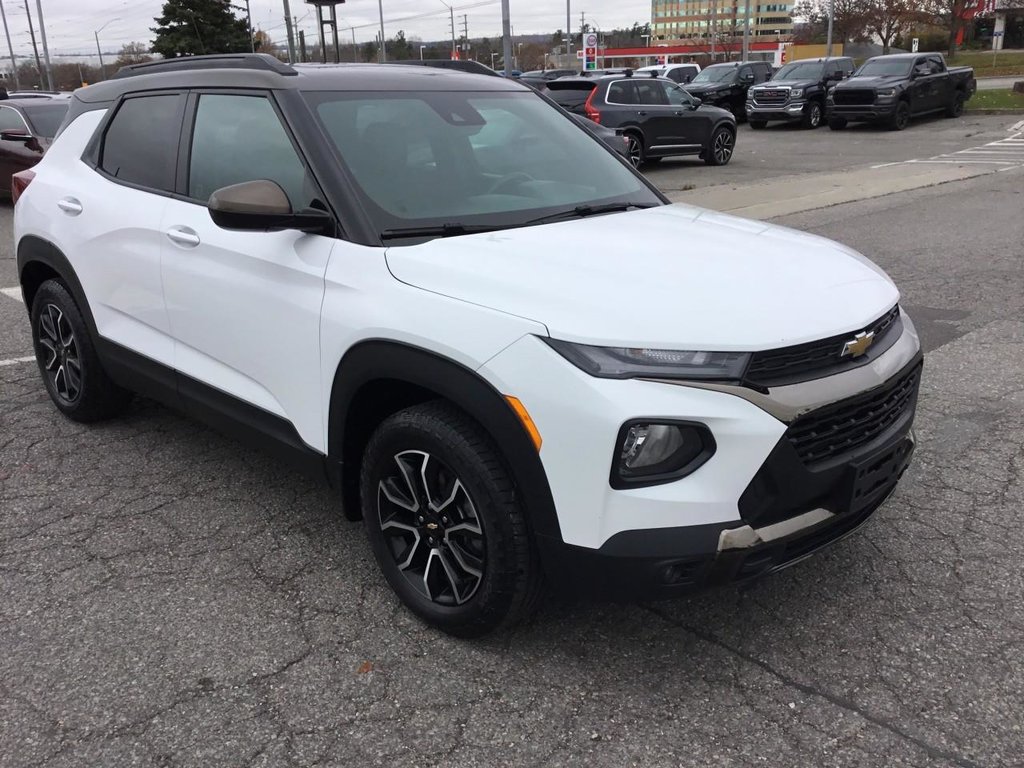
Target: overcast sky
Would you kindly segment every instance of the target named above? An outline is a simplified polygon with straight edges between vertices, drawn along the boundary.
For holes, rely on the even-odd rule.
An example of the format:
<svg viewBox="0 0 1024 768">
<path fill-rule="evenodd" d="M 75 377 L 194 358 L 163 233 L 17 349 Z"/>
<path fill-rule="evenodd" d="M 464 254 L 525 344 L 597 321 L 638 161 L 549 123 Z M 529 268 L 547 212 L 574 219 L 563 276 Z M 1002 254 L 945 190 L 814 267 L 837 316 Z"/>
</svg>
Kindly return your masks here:
<svg viewBox="0 0 1024 768">
<path fill-rule="evenodd" d="M 94 31 L 106 25 L 99 36 L 104 52 L 116 51 L 126 42 L 152 40 L 150 29 L 163 4 L 163 0 L 42 0 L 48 43 L 52 57 L 95 55 Z M 386 37 L 392 37 L 400 28 L 409 37 L 433 40 L 449 37 L 449 11 L 439 0 L 383 0 Z M 603 30 L 650 21 L 650 0 L 571 0 L 573 27 L 578 30 L 581 10 Z M 565 6 L 562 0 L 510 0 L 514 34 L 550 32 L 565 26 Z M 379 26 L 377 0 L 350 0 L 338 7 L 340 34 L 343 43 L 352 41 L 349 27 L 355 26 L 357 42 L 372 40 Z M 461 14 L 468 14 L 469 37 L 500 35 L 501 7 L 499 0 L 449 0 L 456 10 L 456 26 L 461 29 Z M 252 24 L 267 31 L 275 41 L 285 41 L 283 0 L 251 0 Z M 16 57 L 30 57 L 32 53 L 24 0 L 1 0 L 5 9 Z M 306 30 L 307 41 L 316 35 L 315 9 L 300 0 L 290 0 L 292 15 L 299 18 L 299 27 Z M 28 0 L 38 37 L 37 0 Z M 7 57 L 6 41 L 0 40 L 0 52 Z M 236 5 L 244 6 L 244 0 L 232 0 Z"/>
</svg>

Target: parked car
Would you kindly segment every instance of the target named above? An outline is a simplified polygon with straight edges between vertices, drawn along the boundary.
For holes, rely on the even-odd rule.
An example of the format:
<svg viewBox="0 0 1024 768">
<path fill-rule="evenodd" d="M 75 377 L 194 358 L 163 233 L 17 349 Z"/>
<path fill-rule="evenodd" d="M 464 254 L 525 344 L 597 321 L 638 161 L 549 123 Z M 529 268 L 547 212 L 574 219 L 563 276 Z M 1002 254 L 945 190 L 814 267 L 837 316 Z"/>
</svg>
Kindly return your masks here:
<svg viewBox="0 0 1024 768">
<path fill-rule="evenodd" d="M 667 78 L 678 84 L 685 84 L 691 82 L 696 75 L 701 71 L 700 65 L 693 63 L 674 63 L 676 64 L 658 65 L 653 65 L 641 67 L 636 70 L 637 73 L 654 73 L 655 76 Z"/>
<path fill-rule="evenodd" d="M 25 91 L 18 91 L 8 92 L 7 97 L 11 99 L 25 100 L 26 99 L 70 99 L 71 93 L 69 92 L 29 90 Z"/>
<path fill-rule="evenodd" d="M 697 155 L 710 165 L 724 165 L 729 162 L 735 149 L 736 125 L 733 116 L 725 110 L 703 105 L 679 86 L 667 79 L 629 75 L 594 78 L 563 78 L 547 84 L 550 97 L 566 109 L 622 133 L 629 142 L 629 158 L 634 167 L 669 156 Z"/>
<path fill-rule="evenodd" d="M 571 114 L 572 118 L 579 124 L 606 144 L 614 151 L 625 159 L 629 160 L 630 140 L 619 131 L 605 127 L 579 114 Z"/>
<path fill-rule="evenodd" d="M 470 637 L 510 624 L 527 614 L 544 584 L 567 593 L 631 599 L 678 596 L 709 585 L 749 580 L 797 562 L 859 528 L 891 493 L 910 461 L 922 356 L 916 332 L 890 279 L 865 257 L 822 237 L 670 203 L 659 191 L 533 90 L 509 80 L 384 65 L 291 67 L 267 55 L 173 58 L 120 71 L 119 77 L 77 91 L 65 126 L 41 164 L 24 173 L 13 222 L 18 273 L 43 386 L 58 411 L 76 422 L 95 422 L 122 411 L 134 391 L 156 396 L 243 439 L 245 445 L 271 447 L 340 487 L 341 511 L 363 523 L 382 574 L 409 610 L 443 631 Z M 76 433 L 76 451 L 88 451 L 88 431 Z"/>
<path fill-rule="evenodd" d="M 562 77 L 575 75 L 578 71 L 574 69 L 550 69 L 546 70 L 538 70 L 525 72 L 519 77 L 519 81 L 538 89 L 543 87 L 549 81 Z"/>
<path fill-rule="evenodd" d="M 500 74 L 484 64 L 473 60 L 431 59 L 410 59 L 386 62 L 391 65 L 408 66 L 424 66 L 454 71 L 492 76 L 500 76 Z"/>
<path fill-rule="evenodd" d="M 735 62 L 715 64 L 705 68 L 686 86 L 687 92 L 708 104 L 730 110 L 738 122 L 746 119 L 745 107 L 747 99 L 747 92 L 750 87 L 768 81 L 772 73 L 772 67 L 768 62 L 754 61 L 752 62 Z"/>
<path fill-rule="evenodd" d="M 974 94 L 976 87 L 973 68 L 969 67 L 948 68 L 942 53 L 923 54 L 899 54 L 874 57 L 863 64 L 851 78 L 837 84 L 829 91 L 828 100 L 829 125 L 834 130 L 844 129 L 850 121 L 885 123 L 892 130 L 905 130 L 912 118 L 943 111 L 949 118 L 962 116 L 965 102 Z"/>
<path fill-rule="evenodd" d="M 35 166 L 43 156 L 49 147 L 68 111 L 70 102 L 62 100 L 9 99 L 0 101 L 0 196 L 10 198 L 12 194 L 12 175 L 18 172 Z"/>
<path fill-rule="evenodd" d="M 851 75 L 855 68 L 853 59 L 848 57 L 833 57 L 795 61 L 784 66 L 766 83 L 751 87 L 748 91 L 746 110 L 749 125 L 754 129 L 763 128 L 771 121 L 799 122 L 807 129 L 817 128 L 826 121 L 826 98 L 828 89 Z"/>
</svg>

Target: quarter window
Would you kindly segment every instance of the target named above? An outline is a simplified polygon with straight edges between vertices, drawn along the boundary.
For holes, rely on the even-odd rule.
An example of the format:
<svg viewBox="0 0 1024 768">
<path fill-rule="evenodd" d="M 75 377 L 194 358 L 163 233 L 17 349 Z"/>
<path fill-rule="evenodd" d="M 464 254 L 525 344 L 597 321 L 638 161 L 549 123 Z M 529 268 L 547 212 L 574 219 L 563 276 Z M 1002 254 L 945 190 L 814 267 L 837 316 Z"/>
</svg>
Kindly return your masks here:
<svg viewBox="0 0 1024 768">
<path fill-rule="evenodd" d="M 24 121 L 20 114 L 14 109 L 8 107 L 4 107 L 0 109 L 0 130 L 6 131 L 9 130 L 17 130 L 24 131 L 27 129 Z"/>
<path fill-rule="evenodd" d="M 271 103 L 264 96 L 214 95 L 200 95 L 195 118 L 189 167 L 188 194 L 190 198 L 205 202 L 219 188 L 249 181 L 268 180 L 276 182 L 286 193 L 295 211 L 308 207 L 318 196 L 301 160 Z"/>
<path fill-rule="evenodd" d="M 627 81 L 619 81 L 611 84 L 608 91 L 607 102 L 615 104 L 637 104 L 636 94 L 632 83 Z"/>
<path fill-rule="evenodd" d="M 103 171 L 116 179 L 160 191 L 169 192 L 174 191 L 183 97 L 175 94 L 136 97 L 125 100 L 117 111 L 105 133 L 99 166 Z"/>
</svg>

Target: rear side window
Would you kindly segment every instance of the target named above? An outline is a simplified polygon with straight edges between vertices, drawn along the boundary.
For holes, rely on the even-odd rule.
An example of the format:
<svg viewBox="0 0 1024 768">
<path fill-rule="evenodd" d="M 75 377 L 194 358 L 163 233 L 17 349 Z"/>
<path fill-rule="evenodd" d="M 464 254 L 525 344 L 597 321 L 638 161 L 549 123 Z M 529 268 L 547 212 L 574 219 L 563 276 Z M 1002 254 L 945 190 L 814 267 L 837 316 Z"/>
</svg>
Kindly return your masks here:
<svg viewBox="0 0 1024 768">
<path fill-rule="evenodd" d="M 182 115 L 183 96 L 172 94 L 136 97 L 125 100 L 115 114 L 105 133 L 100 158 L 100 168 L 113 178 L 155 190 L 169 192 L 174 191 L 177 155 Z"/>
<path fill-rule="evenodd" d="M 608 103 L 619 104 L 634 104 L 638 103 L 637 97 L 632 82 L 628 81 L 618 81 L 613 83 L 609 86 L 607 98 Z"/>
</svg>

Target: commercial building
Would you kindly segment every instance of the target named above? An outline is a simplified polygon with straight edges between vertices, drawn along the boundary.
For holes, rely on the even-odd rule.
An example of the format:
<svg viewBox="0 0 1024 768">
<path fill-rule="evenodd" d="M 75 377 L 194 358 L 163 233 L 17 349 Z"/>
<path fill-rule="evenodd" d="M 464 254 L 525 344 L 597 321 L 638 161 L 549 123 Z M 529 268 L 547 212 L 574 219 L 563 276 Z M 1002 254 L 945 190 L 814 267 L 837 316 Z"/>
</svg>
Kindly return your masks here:
<svg viewBox="0 0 1024 768">
<path fill-rule="evenodd" d="M 742 37 L 747 4 L 747 0 L 652 0 L 652 38 L 659 42 L 669 44 L 684 42 L 728 42 L 737 37 Z M 763 3 L 750 0 L 750 39 L 787 39 L 792 35 L 793 23 L 791 13 L 793 2 Z"/>
</svg>

